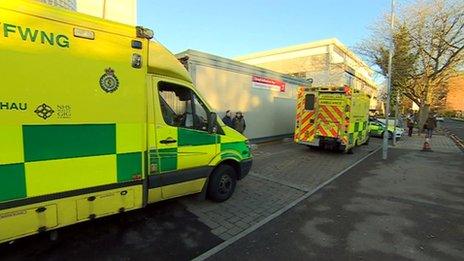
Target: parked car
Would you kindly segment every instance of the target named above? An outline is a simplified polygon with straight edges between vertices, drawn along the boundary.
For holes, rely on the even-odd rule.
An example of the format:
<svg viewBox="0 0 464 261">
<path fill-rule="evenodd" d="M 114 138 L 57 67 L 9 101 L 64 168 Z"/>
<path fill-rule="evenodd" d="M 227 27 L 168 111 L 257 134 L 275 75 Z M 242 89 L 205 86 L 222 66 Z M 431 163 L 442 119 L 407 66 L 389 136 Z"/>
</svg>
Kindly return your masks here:
<svg viewBox="0 0 464 261">
<path fill-rule="evenodd" d="M 375 119 L 370 119 L 369 122 L 369 128 L 370 136 L 377 137 L 383 137 L 384 132 L 386 128 L 386 127 L 385 123 L 379 120 Z M 404 132 L 404 128 L 396 127 L 396 131 L 394 127 L 395 126 L 389 125 L 388 127 L 389 139 L 393 139 L 393 133 L 395 133 L 396 138 L 400 138 L 403 136 Z"/>
<path fill-rule="evenodd" d="M 440 122 L 444 122 L 444 117 L 442 116 L 438 116 L 437 115 L 436 120 Z"/>
</svg>

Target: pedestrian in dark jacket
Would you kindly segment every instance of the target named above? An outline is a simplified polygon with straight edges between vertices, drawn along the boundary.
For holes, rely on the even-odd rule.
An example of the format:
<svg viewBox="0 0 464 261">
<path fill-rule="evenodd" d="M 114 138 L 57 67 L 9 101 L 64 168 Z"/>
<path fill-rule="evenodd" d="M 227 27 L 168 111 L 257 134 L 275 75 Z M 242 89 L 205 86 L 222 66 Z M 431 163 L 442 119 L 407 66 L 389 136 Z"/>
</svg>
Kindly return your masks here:
<svg viewBox="0 0 464 261">
<path fill-rule="evenodd" d="M 412 136 L 414 125 L 414 119 L 413 121 L 412 117 L 411 117 L 407 119 L 408 135 L 410 137 Z"/>
<path fill-rule="evenodd" d="M 227 110 L 225 115 L 222 119 L 222 120 L 226 126 L 233 128 L 233 121 L 230 110 Z"/>
<path fill-rule="evenodd" d="M 234 129 L 243 134 L 246 128 L 246 123 L 244 118 L 242 112 L 237 112 L 235 117 L 233 121 L 233 123 Z"/>
<path fill-rule="evenodd" d="M 424 128 L 427 132 L 426 133 L 426 138 L 432 138 L 432 135 L 434 130 L 437 126 L 437 122 L 436 118 L 432 115 L 429 115 L 428 119 L 426 121 Z"/>
</svg>

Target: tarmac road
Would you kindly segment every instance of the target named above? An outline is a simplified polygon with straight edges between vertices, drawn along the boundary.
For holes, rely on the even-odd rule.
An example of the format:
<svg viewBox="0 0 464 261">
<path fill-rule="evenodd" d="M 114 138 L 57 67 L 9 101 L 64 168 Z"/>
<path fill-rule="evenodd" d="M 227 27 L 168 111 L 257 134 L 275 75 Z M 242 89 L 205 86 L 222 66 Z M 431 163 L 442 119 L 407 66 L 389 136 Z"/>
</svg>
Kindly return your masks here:
<svg viewBox="0 0 464 261">
<path fill-rule="evenodd" d="M 464 163 L 461 153 L 446 136 L 436 135 L 433 139 L 436 145 L 434 152 L 421 152 L 418 146 L 423 139 L 417 136 L 407 137 L 395 148 L 390 149 L 388 161 L 382 161 L 380 151 L 353 168 L 324 188 L 285 213 L 211 257 L 208 260 L 385 260 L 461 260 L 464 255 L 464 218 L 462 214 L 464 210 Z"/>
<path fill-rule="evenodd" d="M 442 124 L 443 127 L 450 131 L 457 136 L 462 140 L 464 140 L 464 121 L 458 121 L 450 119 L 445 119 L 445 120 Z"/>
</svg>

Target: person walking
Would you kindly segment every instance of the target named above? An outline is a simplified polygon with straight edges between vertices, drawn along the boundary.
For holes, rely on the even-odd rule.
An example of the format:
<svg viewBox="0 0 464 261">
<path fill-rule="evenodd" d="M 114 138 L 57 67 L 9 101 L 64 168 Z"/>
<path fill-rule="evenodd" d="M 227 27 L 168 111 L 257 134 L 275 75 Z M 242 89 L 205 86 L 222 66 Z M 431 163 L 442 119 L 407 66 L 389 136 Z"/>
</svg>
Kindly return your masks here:
<svg viewBox="0 0 464 261">
<path fill-rule="evenodd" d="M 412 136 L 414 125 L 414 121 L 412 117 L 413 116 L 409 117 L 407 120 L 408 134 L 409 138 L 410 137 Z"/>
<path fill-rule="evenodd" d="M 237 112 L 235 117 L 233 121 L 233 128 L 242 134 L 243 134 L 246 128 L 246 124 L 245 120 L 243 116 L 243 113 L 239 111 L 240 112 Z"/>
<path fill-rule="evenodd" d="M 233 123 L 232 114 L 231 116 L 231 111 L 229 110 L 227 110 L 225 115 L 222 119 L 222 120 L 226 126 L 233 128 L 234 128 Z"/>
<path fill-rule="evenodd" d="M 434 130 L 437 126 L 437 122 L 435 116 L 432 114 L 430 114 L 425 124 L 424 129 L 426 129 L 426 138 L 432 138 L 432 135 Z"/>
</svg>

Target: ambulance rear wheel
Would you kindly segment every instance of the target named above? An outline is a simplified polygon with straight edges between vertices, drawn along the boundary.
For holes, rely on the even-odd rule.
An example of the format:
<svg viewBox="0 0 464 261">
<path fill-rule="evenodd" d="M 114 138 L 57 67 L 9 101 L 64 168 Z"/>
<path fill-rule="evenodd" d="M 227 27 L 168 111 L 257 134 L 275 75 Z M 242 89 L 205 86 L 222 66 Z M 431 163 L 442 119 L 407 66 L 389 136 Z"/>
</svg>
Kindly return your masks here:
<svg viewBox="0 0 464 261">
<path fill-rule="evenodd" d="M 236 172 L 234 168 L 228 165 L 219 165 L 215 170 L 210 177 L 209 181 L 207 194 L 209 199 L 216 202 L 222 202 L 230 198 L 232 195 L 234 193 L 237 181 L 237 176 Z"/>
</svg>

